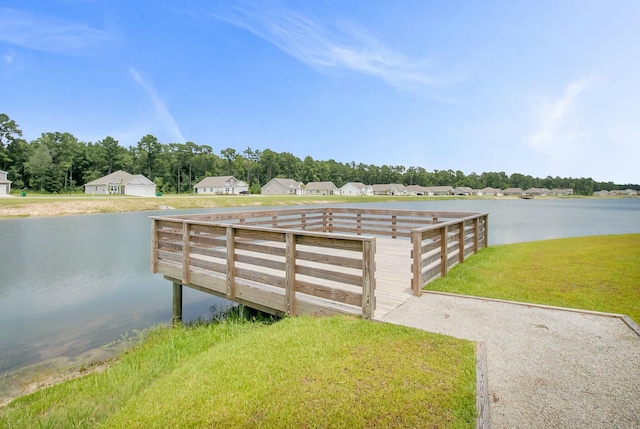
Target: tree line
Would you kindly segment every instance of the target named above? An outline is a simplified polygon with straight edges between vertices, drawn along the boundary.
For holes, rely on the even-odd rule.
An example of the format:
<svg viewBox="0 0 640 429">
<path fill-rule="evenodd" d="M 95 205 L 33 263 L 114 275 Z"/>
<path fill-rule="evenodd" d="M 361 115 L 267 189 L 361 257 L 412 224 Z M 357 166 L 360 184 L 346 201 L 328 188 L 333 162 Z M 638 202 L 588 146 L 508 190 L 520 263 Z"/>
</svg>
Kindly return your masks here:
<svg viewBox="0 0 640 429">
<path fill-rule="evenodd" d="M 260 193 L 260 187 L 273 178 L 280 177 L 294 179 L 301 182 L 330 181 L 339 187 L 348 182 L 361 182 L 367 184 L 401 183 L 405 185 L 438 186 L 467 186 L 474 189 L 519 187 L 523 189 L 534 187 L 573 189 L 575 194 L 588 195 L 600 190 L 631 189 L 640 190 L 640 186 L 631 184 L 617 185 L 612 182 L 597 182 L 590 178 L 566 178 L 554 177 L 538 178 L 516 173 L 509 175 L 503 172 L 464 173 L 458 170 L 440 170 L 428 171 L 419 166 L 385 165 L 379 166 L 353 162 L 341 163 L 334 160 L 315 160 L 309 156 L 301 159 L 288 152 L 276 152 L 269 149 L 254 150 L 249 147 L 241 151 L 229 147 L 221 149 L 217 155 L 212 146 L 193 143 L 162 143 L 152 134 L 144 135 L 136 145 L 125 149 L 116 139 L 108 136 L 98 142 L 81 142 L 69 132 L 47 132 L 29 142 L 23 139 L 19 125 L 6 114 L 0 112 L 0 170 L 6 171 L 14 189 L 56 193 L 81 191 L 84 184 L 118 170 L 123 170 L 133 174 L 143 174 L 156 184 L 158 190 L 164 192 L 191 193 L 195 184 L 206 176 L 233 176 L 250 184 L 250 193 Z"/>
</svg>

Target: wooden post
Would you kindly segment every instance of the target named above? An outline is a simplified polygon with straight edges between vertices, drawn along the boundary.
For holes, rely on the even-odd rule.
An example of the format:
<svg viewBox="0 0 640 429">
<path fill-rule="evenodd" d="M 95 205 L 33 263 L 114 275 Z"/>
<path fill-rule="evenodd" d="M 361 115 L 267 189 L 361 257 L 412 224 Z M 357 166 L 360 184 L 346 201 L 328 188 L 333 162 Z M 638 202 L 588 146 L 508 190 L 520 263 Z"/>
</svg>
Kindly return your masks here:
<svg viewBox="0 0 640 429">
<path fill-rule="evenodd" d="M 328 232 L 331 233 L 333 232 L 333 212 L 331 208 L 329 208 L 328 217 Z"/>
<path fill-rule="evenodd" d="M 152 219 L 151 242 L 151 270 L 154 274 L 158 273 L 158 250 L 159 246 L 158 231 L 158 222 L 156 219 Z"/>
<path fill-rule="evenodd" d="M 412 290 L 414 296 L 421 296 L 422 292 L 422 231 L 412 231 L 411 239 L 413 247 L 412 250 L 412 271 L 413 275 L 412 282 Z"/>
<path fill-rule="evenodd" d="M 301 226 L 302 230 L 305 230 L 306 228 L 306 215 L 307 214 L 303 213 L 301 215 Z"/>
<path fill-rule="evenodd" d="M 286 307 L 285 312 L 288 317 L 296 314 L 295 307 L 295 278 L 296 266 L 296 236 L 292 233 L 287 233 L 285 239 L 286 246 L 285 251 L 285 293 Z"/>
<path fill-rule="evenodd" d="M 375 302 L 375 254 L 376 250 L 375 237 L 370 241 L 363 241 L 362 256 L 363 260 L 362 283 L 362 319 L 373 319 L 376 305 Z"/>
<path fill-rule="evenodd" d="M 448 269 L 448 226 L 444 225 L 441 229 L 441 238 L 440 242 L 441 248 L 441 276 L 443 277 L 447 275 Z"/>
<path fill-rule="evenodd" d="M 357 225 L 356 229 L 357 231 L 357 235 L 361 235 L 361 213 L 357 213 L 356 218 L 357 216 Z"/>
<path fill-rule="evenodd" d="M 182 254 L 182 284 L 185 285 L 191 284 L 190 277 L 190 224 L 184 221 L 183 226 Z"/>
<path fill-rule="evenodd" d="M 465 254 L 464 256 L 465 248 L 465 223 L 466 222 L 462 221 L 459 224 L 459 232 L 458 236 L 459 246 L 459 255 L 458 259 L 459 263 L 463 263 L 465 259 Z"/>
<path fill-rule="evenodd" d="M 478 252 L 479 236 L 479 219 L 477 216 L 474 220 L 474 237 L 473 250 L 474 254 Z"/>
<path fill-rule="evenodd" d="M 183 300 L 182 298 L 183 286 L 179 283 L 173 281 L 173 316 L 172 321 L 173 325 L 177 325 L 182 323 L 182 304 Z"/>
<path fill-rule="evenodd" d="M 227 276 L 226 280 L 227 292 L 227 298 L 232 300 L 235 296 L 235 229 L 231 226 L 226 227 L 226 254 Z"/>
<path fill-rule="evenodd" d="M 393 215 L 392 218 L 392 239 L 396 239 L 397 238 L 396 233 L 397 218 L 396 215 Z"/>
<path fill-rule="evenodd" d="M 489 231 L 488 224 L 488 215 L 485 215 L 484 218 L 484 247 L 487 248 L 488 246 L 488 235 Z"/>
</svg>

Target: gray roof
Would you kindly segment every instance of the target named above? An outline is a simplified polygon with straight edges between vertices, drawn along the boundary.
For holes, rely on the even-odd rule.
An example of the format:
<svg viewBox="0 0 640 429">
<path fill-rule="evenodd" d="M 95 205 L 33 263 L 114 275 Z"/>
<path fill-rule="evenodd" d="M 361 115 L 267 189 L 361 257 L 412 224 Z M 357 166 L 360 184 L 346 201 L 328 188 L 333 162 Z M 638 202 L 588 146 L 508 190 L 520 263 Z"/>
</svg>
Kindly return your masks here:
<svg viewBox="0 0 640 429">
<path fill-rule="evenodd" d="M 154 183 L 143 175 L 134 175 L 126 172 L 122 170 L 117 171 L 107 175 L 85 184 L 84 186 L 94 186 L 114 184 L 120 184 L 124 185 L 129 183 L 133 184 L 154 185 Z"/>
<path fill-rule="evenodd" d="M 333 190 L 337 190 L 338 188 L 331 182 L 310 182 L 306 184 L 306 190 L 326 190 L 328 189 Z"/>
<path fill-rule="evenodd" d="M 203 179 L 194 186 L 196 188 L 204 188 L 208 187 L 215 188 L 220 188 L 228 186 L 230 184 L 235 182 L 235 186 L 248 186 L 245 182 L 237 180 L 234 176 L 218 176 L 216 177 L 207 177 Z"/>
</svg>

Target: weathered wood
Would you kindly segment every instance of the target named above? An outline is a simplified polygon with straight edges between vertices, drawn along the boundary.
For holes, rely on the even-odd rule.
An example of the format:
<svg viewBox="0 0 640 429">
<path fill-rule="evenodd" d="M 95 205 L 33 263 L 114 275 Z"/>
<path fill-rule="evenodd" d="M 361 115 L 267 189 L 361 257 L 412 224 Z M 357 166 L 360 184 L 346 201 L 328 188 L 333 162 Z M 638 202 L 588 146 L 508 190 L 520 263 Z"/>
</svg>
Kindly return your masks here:
<svg viewBox="0 0 640 429">
<path fill-rule="evenodd" d="M 380 314 L 391 310 L 402 303 L 408 294 L 420 294 L 424 284 L 447 273 L 451 267 L 461 262 L 488 242 L 486 214 L 452 213 L 317 207 L 301 209 L 154 217 L 152 228 L 152 270 L 182 284 L 277 314 L 315 314 L 358 313 L 367 318 L 377 315 L 377 301 L 381 299 Z M 377 254 L 376 240 L 373 236 L 386 240 L 383 253 Z M 325 233 L 313 232 L 323 228 Z"/>
<path fill-rule="evenodd" d="M 229 225 L 226 229 L 226 236 L 227 240 L 226 244 L 227 250 L 226 258 L 227 272 L 227 276 L 226 280 L 227 284 L 227 299 L 232 299 L 236 296 L 235 287 L 235 279 L 236 275 L 235 262 L 235 229 Z"/>
<path fill-rule="evenodd" d="M 154 274 L 158 273 L 157 263 L 159 258 L 158 253 L 159 249 L 158 240 L 158 221 L 152 218 L 151 229 L 151 272 Z"/>
<path fill-rule="evenodd" d="M 172 320 L 174 325 L 182 323 L 182 305 L 183 301 L 182 290 L 182 284 L 177 282 L 173 282 L 173 316 Z"/>
<path fill-rule="evenodd" d="M 363 248 L 362 252 L 363 256 L 362 283 L 362 319 L 372 319 L 375 311 L 375 273 L 376 265 L 375 261 L 376 243 L 375 239 L 371 241 L 363 241 L 362 244 Z"/>
<path fill-rule="evenodd" d="M 296 283 L 296 239 L 295 235 L 290 233 L 286 235 L 285 244 L 286 242 L 285 280 L 285 299 L 286 303 L 285 314 L 289 316 L 296 314 L 295 307 Z"/>
</svg>

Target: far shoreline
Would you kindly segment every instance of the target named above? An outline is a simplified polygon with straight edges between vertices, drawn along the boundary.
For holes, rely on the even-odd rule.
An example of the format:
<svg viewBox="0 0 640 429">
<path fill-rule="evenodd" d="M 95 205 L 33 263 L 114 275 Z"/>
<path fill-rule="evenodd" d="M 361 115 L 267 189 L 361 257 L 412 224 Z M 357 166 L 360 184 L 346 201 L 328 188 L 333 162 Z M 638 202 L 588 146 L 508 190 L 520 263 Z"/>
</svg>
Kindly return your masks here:
<svg viewBox="0 0 640 429">
<path fill-rule="evenodd" d="M 9 196 L 0 198 L 0 220 L 33 217 L 48 217 L 73 215 L 117 213 L 166 210 L 168 214 L 175 210 L 234 207 L 277 206 L 288 206 L 318 204 L 332 204 L 378 202 L 423 201 L 467 200 L 508 200 L 519 199 L 514 196 L 490 197 L 474 196 L 351 196 L 331 195 L 279 196 L 255 195 L 241 196 L 231 195 L 207 196 L 170 194 L 159 197 L 101 196 L 80 194 L 58 195 L 39 194 L 31 196 Z M 632 198 L 623 196 L 607 197 L 579 196 L 554 196 L 536 197 L 536 199 L 609 199 Z"/>
</svg>

